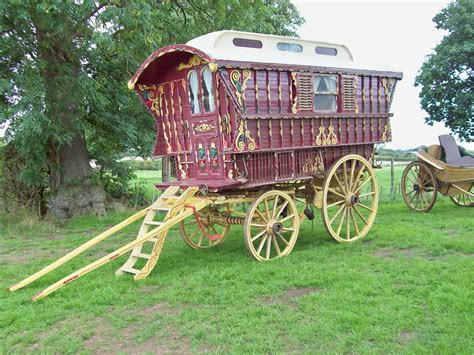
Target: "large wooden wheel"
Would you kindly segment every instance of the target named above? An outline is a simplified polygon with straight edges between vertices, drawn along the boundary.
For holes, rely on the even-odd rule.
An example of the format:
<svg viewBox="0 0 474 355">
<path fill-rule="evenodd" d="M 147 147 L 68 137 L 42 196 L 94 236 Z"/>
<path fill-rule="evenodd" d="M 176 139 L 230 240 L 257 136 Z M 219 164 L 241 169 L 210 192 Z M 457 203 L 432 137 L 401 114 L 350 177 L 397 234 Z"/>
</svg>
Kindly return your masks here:
<svg viewBox="0 0 474 355">
<path fill-rule="evenodd" d="M 473 195 L 470 195 L 466 193 L 464 194 L 456 194 L 448 197 L 457 205 L 461 207 L 474 207 L 474 196 L 473 198 L 474 193 L 474 185 L 471 185 L 469 192 Z"/>
<path fill-rule="evenodd" d="M 272 190 L 263 194 L 253 202 L 247 213 L 244 224 L 244 238 L 246 247 L 251 257 L 259 261 L 265 261 L 288 255 L 295 245 L 299 230 L 300 220 L 294 199 L 284 192 L 276 190 Z"/>
<path fill-rule="evenodd" d="M 230 224 L 225 221 L 225 217 L 228 213 L 225 208 L 218 209 L 216 208 L 206 208 L 198 212 L 198 218 L 193 215 L 179 223 L 179 230 L 182 237 L 188 246 L 194 249 L 205 249 L 213 247 L 222 243 L 225 239 L 230 228 Z M 215 218 L 215 216 L 220 216 L 223 218 Z"/>
<path fill-rule="evenodd" d="M 414 161 L 407 165 L 403 172 L 401 184 L 402 195 L 406 204 L 411 210 L 419 212 L 428 212 L 433 206 L 436 200 L 437 194 L 437 181 L 432 171 L 425 163 L 418 161 Z"/>
<path fill-rule="evenodd" d="M 335 162 L 328 172 L 323 184 L 323 193 L 322 214 L 325 227 L 332 238 L 339 242 L 352 242 L 365 236 L 371 228 L 375 219 L 377 211 L 379 198 L 379 193 L 375 173 L 368 161 L 361 156 L 353 154 L 344 157 Z"/>
</svg>

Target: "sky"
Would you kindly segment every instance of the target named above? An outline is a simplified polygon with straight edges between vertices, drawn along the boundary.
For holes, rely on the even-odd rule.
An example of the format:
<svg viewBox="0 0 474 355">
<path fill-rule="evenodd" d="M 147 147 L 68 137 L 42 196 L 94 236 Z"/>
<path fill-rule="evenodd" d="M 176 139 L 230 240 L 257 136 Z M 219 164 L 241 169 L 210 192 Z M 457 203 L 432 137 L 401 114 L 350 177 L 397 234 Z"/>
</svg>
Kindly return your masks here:
<svg viewBox="0 0 474 355">
<path fill-rule="evenodd" d="M 450 133 L 442 124 L 428 125 L 423 121 L 427 114 L 420 107 L 419 93 L 420 88 L 414 86 L 414 79 L 425 58 L 441 40 L 445 33 L 435 28 L 432 18 L 450 2 L 448 1 L 343 1 L 312 1 L 292 0 L 302 16 L 306 19 L 306 23 L 297 31 L 302 38 L 345 44 L 350 49 L 356 62 L 367 63 L 374 63 L 403 72 L 403 79 L 397 85 L 391 110 L 394 114 L 392 121 L 392 142 L 387 144 L 386 148 L 411 148 L 438 143 L 437 135 Z M 474 150 L 474 143 L 461 145 Z"/>
</svg>

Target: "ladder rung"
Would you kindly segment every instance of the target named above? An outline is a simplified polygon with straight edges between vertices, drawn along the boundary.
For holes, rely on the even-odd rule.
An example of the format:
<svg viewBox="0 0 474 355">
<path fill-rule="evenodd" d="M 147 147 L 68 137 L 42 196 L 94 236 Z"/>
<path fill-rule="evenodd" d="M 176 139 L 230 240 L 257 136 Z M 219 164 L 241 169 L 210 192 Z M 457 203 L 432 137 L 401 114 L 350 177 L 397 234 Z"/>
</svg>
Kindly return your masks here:
<svg viewBox="0 0 474 355">
<path fill-rule="evenodd" d="M 135 274 L 135 275 L 139 273 L 141 271 L 133 268 L 125 268 L 121 270 L 124 272 L 131 273 L 131 274 Z"/>
<path fill-rule="evenodd" d="M 176 200 L 180 199 L 180 196 L 162 196 L 163 199 L 169 199 Z"/>
<path fill-rule="evenodd" d="M 159 226 L 163 224 L 163 222 L 153 221 L 147 221 L 149 222 L 144 222 L 144 224 L 150 225 L 154 225 Z"/>
<path fill-rule="evenodd" d="M 166 212 L 170 210 L 170 208 L 166 207 L 153 207 L 150 209 L 157 211 L 164 211 Z"/>
<path fill-rule="evenodd" d="M 146 259 L 150 259 L 151 255 L 142 253 L 137 253 L 139 254 L 132 254 L 133 257 L 136 257 Z"/>
<path fill-rule="evenodd" d="M 155 238 L 151 238 L 145 241 L 150 242 L 156 243 L 158 240 Z"/>
</svg>

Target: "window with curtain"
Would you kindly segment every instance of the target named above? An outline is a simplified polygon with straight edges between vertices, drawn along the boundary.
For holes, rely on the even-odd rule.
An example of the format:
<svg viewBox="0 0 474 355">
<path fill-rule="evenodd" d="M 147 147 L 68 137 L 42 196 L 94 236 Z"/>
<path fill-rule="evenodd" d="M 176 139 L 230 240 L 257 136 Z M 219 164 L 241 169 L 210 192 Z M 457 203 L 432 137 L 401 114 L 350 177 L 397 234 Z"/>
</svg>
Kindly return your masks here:
<svg viewBox="0 0 474 355">
<path fill-rule="evenodd" d="M 199 97 L 198 95 L 199 87 L 198 74 L 196 70 L 193 70 L 189 72 L 188 77 L 188 82 L 189 102 L 191 110 L 191 113 L 195 114 L 200 113 Z"/>
<path fill-rule="evenodd" d="M 201 82 L 203 97 L 203 103 L 204 111 L 207 112 L 213 112 L 215 109 L 214 99 L 213 92 L 213 85 L 212 74 L 209 68 L 204 68 L 201 73 L 202 73 L 202 82 Z"/>
<path fill-rule="evenodd" d="M 337 76 L 325 75 L 314 75 L 314 111 L 337 111 Z"/>
</svg>

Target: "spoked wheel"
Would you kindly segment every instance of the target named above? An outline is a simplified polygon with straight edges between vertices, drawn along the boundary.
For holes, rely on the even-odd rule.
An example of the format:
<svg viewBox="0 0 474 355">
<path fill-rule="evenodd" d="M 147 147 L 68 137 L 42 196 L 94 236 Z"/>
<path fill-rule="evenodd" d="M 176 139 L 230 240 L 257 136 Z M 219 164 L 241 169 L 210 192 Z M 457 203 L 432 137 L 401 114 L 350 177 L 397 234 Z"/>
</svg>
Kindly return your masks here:
<svg viewBox="0 0 474 355">
<path fill-rule="evenodd" d="M 247 213 L 244 224 L 244 238 L 247 250 L 252 257 L 259 261 L 265 261 L 288 255 L 295 245 L 299 230 L 300 218 L 293 198 L 283 191 L 273 190 L 265 193 L 255 200 Z"/>
<path fill-rule="evenodd" d="M 455 195 L 449 196 L 452 201 L 457 205 L 461 207 L 474 207 L 474 197 L 468 194 L 457 194 Z M 474 193 L 474 185 L 471 185 L 469 192 L 472 194 Z"/>
<path fill-rule="evenodd" d="M 437 184 L 436 179 L 433 173 L 425 163 L 417 161 L 414 161 L 407 165 L 402 175 L 401 187 L 404 200 L 407 205 L 411 210 L 419 212 L 428 212 L 433 206 L 436 200 L 437 194 Z"/>
<path fill-rule="evenodd" d="M 225 216 L 229 213 L 223 208 L 206 208 L 198 212 L 199 222 L 196 216 L 192 215 L 179 223 L 179 230 L 182 237 L 188 246 L 194 249 L 205 249 L 213 247 L 222 243 L 225 239 L 230 228 L 230 224 L 225 221 Z M 217 218 L 214 216 L 221 216 L 221 218 Z"/>
<path fill-rule="evenodd" d="M 339 242 L 352 242 L 365 236 L 371 228 L 375 219 L 377 211 L 379 198 L 379 193 L 375 173 L 368 161 L 361 156 L 352 154 L 344 157 L 335 162 L 329 171 L 324 181 L 323 188 L 323 193 L 322 214 L 325 227 L 332 238 Z"/>
</svg>

